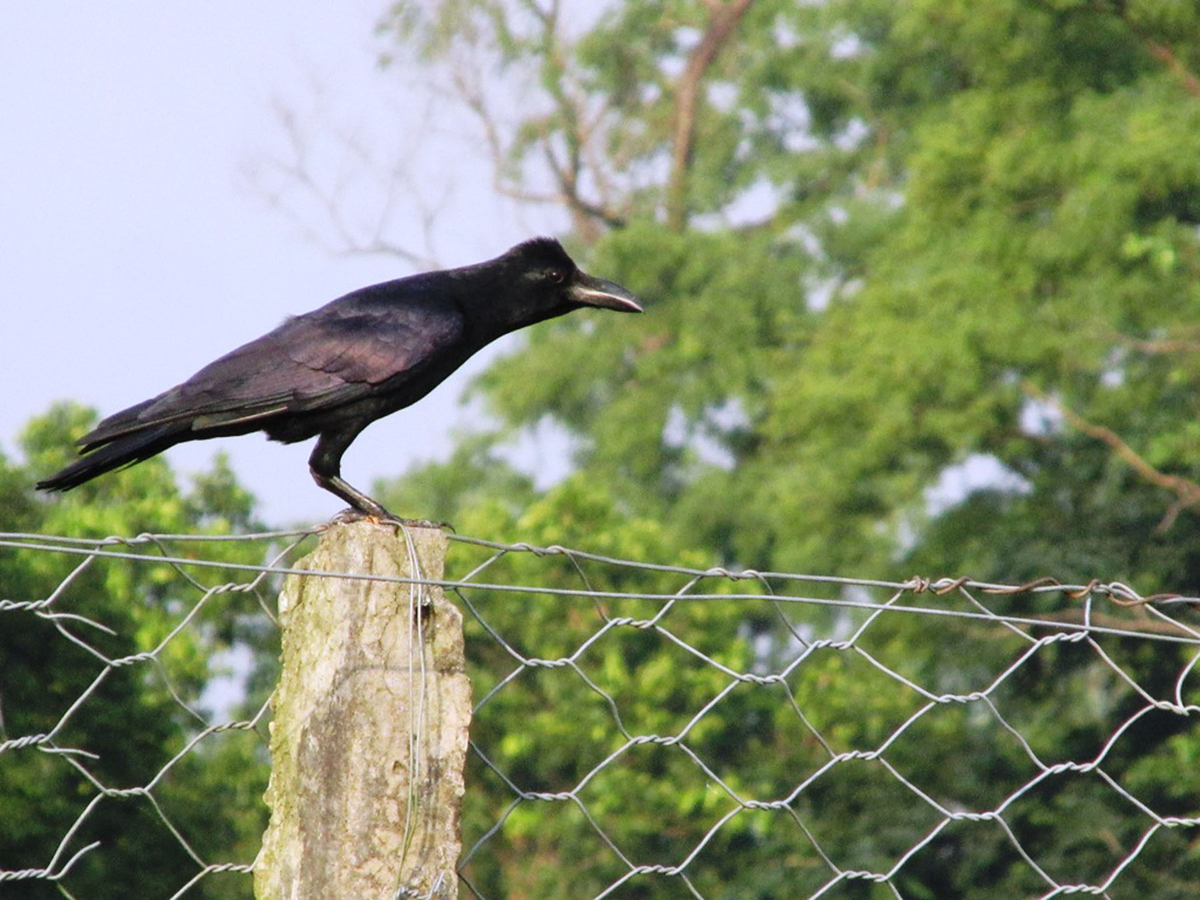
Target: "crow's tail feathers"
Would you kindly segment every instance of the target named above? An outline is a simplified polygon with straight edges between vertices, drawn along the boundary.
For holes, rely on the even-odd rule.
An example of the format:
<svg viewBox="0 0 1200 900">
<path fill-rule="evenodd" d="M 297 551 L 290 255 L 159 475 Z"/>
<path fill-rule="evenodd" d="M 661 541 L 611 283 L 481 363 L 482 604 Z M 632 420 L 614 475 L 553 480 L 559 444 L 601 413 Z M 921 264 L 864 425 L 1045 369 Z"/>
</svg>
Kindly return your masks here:
<svg viewBox="0 0 1200 900">
<path fill-rule="evenodd" d="M 112 438 L 101 446 L 96 446 L 93 439 L 97 432 L 87 436 L 81 443 L 86 447 L 92 446 L 84 456 L 52 476 L 37 483 L 37 489 L 51 491 L 65 491 L 78 486 L 104 473 L 143 461 L 186 439 L 190 427 L 190 423 L 178 421 L 149 425 L 144 428 L 130 431 Z"/>
</svg>

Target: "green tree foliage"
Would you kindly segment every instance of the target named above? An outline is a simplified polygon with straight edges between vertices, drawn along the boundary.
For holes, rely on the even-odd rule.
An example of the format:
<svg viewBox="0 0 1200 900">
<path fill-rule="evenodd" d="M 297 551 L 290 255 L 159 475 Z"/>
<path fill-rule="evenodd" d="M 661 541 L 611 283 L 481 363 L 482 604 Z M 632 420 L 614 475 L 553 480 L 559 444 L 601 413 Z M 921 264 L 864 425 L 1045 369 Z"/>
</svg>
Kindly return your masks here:
<svg viewBox="0 0 1200 900">
<path fill-rule="evenodd" d="M 473 533 L 533 540 L 514 507 L 555 510 L 547 541 L 607 545 L 617 531 L 653 521 L 659 550 L 767 570 L 823 571 L 879 577 L 951 573 L 1013 583 L 1048 574 L 1063 580 L 1122 579 L 1147 592 L 1200 590 L 1195 494 L 1200 368 L 1194 310 L 1200 308 L 1200 16 L 1193 3 L 1089 0 L 828 0 L 646 0 L 597 5 L 451 1 L 396 4 L 382 26 L 477 116 L 500 186 L 516 197 L 562 204 L 593 268 L 630 286 L 649 303 L 638 322 L 570 317 L 531 332 L 523 349 L 490 368 L 474 386 L 500 424 L 491 442 L 552 423 L 571 436 L 575 473 L 563 487 L 476 502 L 472 483 L 513 477 L 478 435 L 469 453 L 483 464 L 438 503 Z M 1046 759 L 1085 759 L 1095 754 L 1102 712 L 1135 702 L 1093 653 L 1065 647 L 1027 662 L 1000 699 Z M 1059 879 L 1101 879 L 1141 837 L 1146 821 L 1115 809 L 1104 783 L 1063 778 L 1026 794 L 1010 819 Z M 996 721 L 939 711 L 909 731 L 888 757 L 919 785 L 956 775 L 946 792 L 994 807 L 988 773 L 1017 773 L 1028 757 Z M 903 896 L 1019 896 L 1044 889 L 999 829 L 952 829 L 904 868 Z M 878 848 L 911 846 L 923 823 L 891 781 L 864 779 L 814 788 L 824 827 L 860 849 L 864 866 L 888 867 Z M 877 649 L 930 691 L 959 690 L 1016 659 L 1019 646 L 966 634 L 948 651 L 945 633 L 898 617 Z M 800 706 L 841 735 L 843 749 L 870 749 L 910 711 L 906 698 L 883 701 L 850 673 L 812 661 L 798 671 Z M 1195 814 L 1195 774 L 1135 759 L 1193 759 L 1200 746 L 1167 715 L 1128 732 L 1116 753 L 1124 785 L 1162 814 Z M 1178 833 L 1157 835 L 1126 891 L 1184 897 L 1194 890 L 1200 861 Z M 781 896 L 759 854 L 780 850 L 775 827 L 742 836 L 736 896 Z M 1125 645 L 1114 648 L 1163 697 L 1187 662 L 1182 653 Z M 808 765 L 799 747 L 773 746 L 760 774 L 784 794 Z M 627 665 L 651 704 L 692 688 L 655 668 L 653 655 Z M 526 880 L 516 853 L 489 881 L 496 895 L 556 893 Z M 997 602 L 1002 611 L 1064 614 L 1061 595 Z M 512 748 L 539 785 L 553 778 L 555 754 Z M 716 730 L 754 718 L 750 693 L 712 713 Z M 501 733 L 519 733 L 541 703 L 525 696 L 526 708 L 502 713 Z M 587 855 L 567 837 L 552 847 L 532 841 L 524 857 Z M 1050 825 L 1075 820 L 1096 824 L 1069 838 Z M 861 833 L 860 808 L 877 824 L 910 824 Z M 737 627 L 710 622 L 737 648 Z M 704 629 L 682 627 L 682 637 L 704 643 Z M 646 822 L 666 807 L 647 799 Z"/>
<path fill-rule="evenodd" d="M 509 430 L 550 419 L 580 439 L 579 462 L 645 513 L 711 521 L 706 543 L 736 531 L 723 553 L 742 564 L 835 567 L 893 561 L 900 531 L 922 526 L 927 495 L 948 468 L 984 453 L 1027 480 L 1047 444 L 1071 440 L 1055 414 L 1040 428 L 1029 423 L 1047 408 L 1022 388 L 1028 385 L 1133 441 L 1144 430 L 1146 459 L 1162 472 L 1180 469 L 1196 439 L 1186 408 L 1196 374 L 1188 313 L 1196 300 L 1196 103 L 1189 14 L 1176 4 L 1001 2 L 978 4 L 760 3 L 621 3 L 608 5 L 585 34 L 571 34 L 566 4 L 400 3 L 392 23 L 434 66 L 469 84 L 465 98 L 490 114 L 471 74 L 543 89 L 525 100 L 546 107 L 498 136 L 499 162 L 514 180 L 545 156 L 576 219 L 605 227 L 592 264 L 633 284 L 655 308 L 639 323 L 566 319 L 533 333 L 531 347 L 484 374 L 477 388 Z M 686 72 L 720 14 L 736 7 L 743 13 L 700 79 L 693 140 L 681 172 L 670 169 Z M 669 185 L 686 190 L 686 226 L 668 224 Z M 643 168 L 655 191 L 621 182 Z M 778 540 L 802 521 L 811 541 Z M 745 205 L 753 208 L 749 224 L 735 224 Z"/>
<path fill-rule="evenodd" d="M 200 570 L 198 590 L 167 564 L 99 559 L 69 578 L 84 557 L 34 550 L 0 550 L 0 581 L 6 601 L 46 599 L 69 580 L 53 611 L 84 617 L 52 620 L 21 612 L 5 612 L 0 634 L 0 740 L 51 733 L 64 754 L 12 748 L 0 756 L 0 865 L 7 869 L 42 868 L 91 802 L 98 802 L 65 846 L 59 867 L 84 846 L 98 840 L 99 847 L 83 855 L 61 883 L 72 897 L 171 896 L 200 870 L 164 821 L 164 816 L 204 862 L 251 861 L 265 826 L 266 745 L 261 735 L 249 731 L 201 743 L 172 765 L 150 793 L 98 798 L 96 783 L 117 791 L 144 787 L 162 771 L 206 723 L 182 704 L 200 712 L 201 691 L 219 671 L 217 653 L 238 646 L 255 650 L 259 667 L 274 665 L 278 635 L 250 594 L 218 594 L 207 599 L 202 616 L 169 639 L 152 661 L 108 669 L 88 648 L 115 659 L 156 651 L 200 597 L 204 587 L 245 579 L 225 569 Z M 0 459 L 0 530 L 84 538 L 143 534 L 232 534 L 261 528 L 252 516 L 253 498 L 237 484 L 222 457 L 184 494 L 162 458 L 93 482 L 62 498 L 34 497 L 32 483 L 65 463 L 74 439 L 95 424 L 94 412 L 64 403 L 29 424 L 20 442 L 26 465 Z M 232 542 L 205 546 L 205 558 L 233 563 L 261 563 L 262 546 Z M 247 896 L 250 886 L 216 876 L 203 881 L 197 896 Z M 6 882 L 5 896 L 39 897 L 63 896 L 49 881 Z M 245 707 L 257 710 L 266 693 L 245 698 Z"/>
</svg>

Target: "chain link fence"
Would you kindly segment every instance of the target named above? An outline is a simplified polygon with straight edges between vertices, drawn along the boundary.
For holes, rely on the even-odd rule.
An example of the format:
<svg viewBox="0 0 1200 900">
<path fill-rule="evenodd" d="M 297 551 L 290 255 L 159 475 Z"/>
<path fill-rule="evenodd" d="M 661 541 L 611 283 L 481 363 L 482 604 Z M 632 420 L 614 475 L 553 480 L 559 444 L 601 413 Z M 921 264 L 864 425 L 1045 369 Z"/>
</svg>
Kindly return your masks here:
<svg viewBox="0 0 1200 900">
<path fill-rule="evenodd" d="M 476 703 L 464 806 L 461 897 L 1052 897 L 1191 897 L 1200 885 L 1199 600 L 1173 595 L 1146 597 L 1119 583 L 995 585 L 958 579 L 890 581 L 702 568 L 607 557 L 570 549 L 453 538 L 444 586 L 466 613 L 467 657 Z M 278 639 L 272 616 L 282 576 L 295 568 L 314 536 L 301 531 L 223 538 L 159 535 L 91 541 L 0 534 L 0 896 L 250 896 L 250 871 L 265 822 L 266 734 Z"/>
</svg>

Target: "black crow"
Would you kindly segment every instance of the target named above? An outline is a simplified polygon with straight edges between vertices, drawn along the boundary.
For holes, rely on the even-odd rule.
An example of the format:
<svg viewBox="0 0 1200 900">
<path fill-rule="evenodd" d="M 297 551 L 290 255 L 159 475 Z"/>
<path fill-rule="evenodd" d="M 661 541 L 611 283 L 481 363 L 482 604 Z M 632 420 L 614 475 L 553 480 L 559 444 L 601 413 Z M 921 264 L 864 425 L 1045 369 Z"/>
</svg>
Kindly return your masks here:
<svg viewBox="0 0 1200 900">
<path fill-rule="evenodd" d="M 289 318 L 276 329 L 216 360 L 176 387 L 107 418 L 79 441 L 83 457 L 36 486 L 42 490 L 65 491 L 111 470 L 143 461 L 178 443 L 262 431 L 272 440 L 288 443 L 318 437 L 308 465 L 315 481 L 365 515 L 394 519 L 381 505 L 340 478 L 340 458 L 365 426 L 421 399 L 482 347 L 506 333 L 586 306 L 640 313 L 636 299 L 621 286 L 583 273 L 556 240 L 540 237 L 521 244 L 493 260 L 474 265 L 416 275 L 357 290 L 307 314 Z"/>
</svg>

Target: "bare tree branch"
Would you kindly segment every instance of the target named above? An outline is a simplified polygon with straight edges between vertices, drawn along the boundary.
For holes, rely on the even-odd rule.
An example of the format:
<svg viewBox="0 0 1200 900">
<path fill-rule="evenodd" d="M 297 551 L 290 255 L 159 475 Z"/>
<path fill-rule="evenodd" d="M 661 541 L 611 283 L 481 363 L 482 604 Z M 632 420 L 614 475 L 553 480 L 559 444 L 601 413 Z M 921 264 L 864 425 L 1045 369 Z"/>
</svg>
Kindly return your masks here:
<svg viewBox="0 0 1200 900">
<path fill-rule="evenodd" d="M 733 0 L 723 3 L 718 0 L 703 0 L 703 5 L 709 10 L 711 18 L 700 41 L 691 53 L 675 89 L 676 99 L 671 166 L 667 194 L 667 224 L 674 230 L 681 230 L 687 225 L 687 184 L 694 152 L 696 133 L 696 114 L 701 85 L 707 71 L 743 16 L 752 4 L 754 0 Z"/>
<path fill-rule="evenodd" d="M 584 100 L 571 92 L 566 74 L 567 64 L 559 28 L 558 3 L 554 3 L 540 18 L 543 25 L 542 40 L 546 61 L 543 82 L 558 113 L 566 158 L 559 158 L 551 134 L 544 134 L 542 138 L 544 154 L 560 190 L 560 200 L 565 203 L 572 217 L 574 227 L 587 241 L 599 237 L 600 226 L 615 227 L 622 224 L 622 218 L 599 202 L 584 197 L 582 188 L 588 144 L 593 134 L 594 126 L 588 124 Z"/>
<path fill-rule="evenodd" d="M 1168 45 L 1160 43 L 1152 39 L 1144 38 L 1145 45 L 1151 54 L 1168 68 L 1179 80 L 1186 91 L 1196 97 L 1200 98 L 1200 77 L 1188 69 Z"/>
<path fill-rule="evenodd" d="M 1200 340 L 1192 340 L 1185 338 L 1167 338 L 1155 340 L 1137 339 L 1121 335 L 1120 339 L 1123 344 L 1141 352 L 1158 355 L 1158 354 L 1189 353 L 1200 352 Z"/>
<path fill-rule="evenodd" d="M 1039 618 L 1050 621 L 1109 628 L 1125 631 L 1134 631 L 1148 634 L 1179 635 L 1184 629 L 1172 620 L 1167 621 L 1152 619 L 1145 613 L 1139 618 L 1112 615 L 1093 610 L 1065 609 L 1058 611 L 1040 614 Z M 998 634 L 1012 634 L 1006 629 L 997 629 Z"/>
<path fill-rule="evenodd" d="M 477 119 L 482 129 L 487 150 L 491 163 L 493 188 L 501 195 L 521 202 L 536 203 L 561 203 L 561 194 L 532 191 L 520 187 L 505 175 L 509 162 L 497 118 L 490 109 L 482 91 L 477 84 L 470 82 L 461 67 L 456 67 L 451 76 L 453 88 L 457 97 Z"/>
<path fill-rule="evenodd" d="M 1028 381 L 1022 383 L 1022 391 L 1028 396 L 1052 406 L 1062 414 L 1065 420 L 1078 430 L 1105 443 L 1141 477 L 1150 483 L 1174 493 L 1177 497 L 1155 529 L 1155 533 L 1163 533 L 1170 529 L 1181 512 L 1186 509 L 1200 506 L 1200 484 L 1185 477 L 1163 473 L 1148 462 L 1109 428 L 1088 421 L 1055 398 L 1050 397 Z"/>
<path fill-rule="evenodd" d="M 537 191 L 523 187 L 519 173 L 509 174 L 513 160 L 512 146 L 488 100 L 485 89 L 486 79 L 474 64 L 485 55 L 476 53 L 461 55 L 449 66 L 450 82 L 454 94 L 469 110 L 482 128 L 485 144 L 492 164 L 494 189 L 502 195 L 518 201 L 565 206 L 577 232 L 587 240 L 595 239 L 603 227 L 618 227 L 624 223 L 624 217 L 606 203 L 604 191 L 597 199 L 588 198 L 584 192 L 585 172 L 599 185 L 605 184 L 601 169 L 590 162 L 603 156 L 592 145 L 596 139 L 599 116 L 589 117 L 586 112 L 586 100 L 571 93 L 560 32 L 560 0 L 547 3 L 526 0 L 521 5 L 537 22 L 538 30 L 532 39 L 542 46 L 543 69 L 540 80 L 553 106 L 554 118 L 543 122 L 536 140 L 555 187 L 554 191 Z"/>
<path fill-rule="evenodd" d="M 1186 91 L 1196 97 L 1200 97 L 1200 78 L 1180 59 L 1171 46 L 1149 35 L 1136 21 L 1132 20 L 1123 3 L 1115 14 L 1141 41 L 1151 55 L 1165 66 L 1180 82 Z"/>
<path fill-rule="evenodd" d="M 294 110 L 277 101 L 272 107 L 287 147 L 283 155 L 246 167 L 247 183 L 266 203 L 294 224 L 306 240 L 334 255 L 388 254 L 420 268 L 433 268 L 439 264 L 432 250 L 433 224 L 448 198 L 445 191 L 436 203 L 430 203 L 424 192 L 415 185 L 410 172 L 416 147 L 389 164 L 384 164 L 354 135 L 336 134 L 338 151 L 356 162 L 353 171 L 374 173 L 383 188 L 373 194 L 382 198 L 369 228 L 349 220 L 347 193 L 353 179 L 349 169 L 329 176 L 318 172 L 313 157 L 313 138 L 305 133 Z M 388 237 L 388 227 L 393 221 L 393 211 L 401 195 L 421 219 L 424 248 L 422 252 Z M 272 173 L 280 186 L 269 185 L 265 173 Z M 302 211 L 306 204 L 316 209 L 316 215 Z"/>
</svg>

